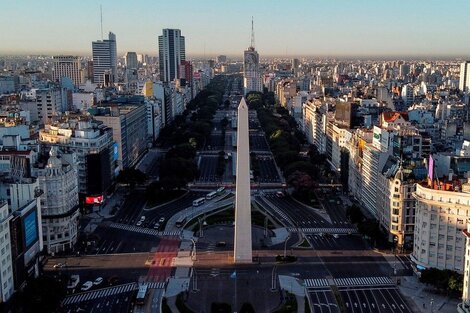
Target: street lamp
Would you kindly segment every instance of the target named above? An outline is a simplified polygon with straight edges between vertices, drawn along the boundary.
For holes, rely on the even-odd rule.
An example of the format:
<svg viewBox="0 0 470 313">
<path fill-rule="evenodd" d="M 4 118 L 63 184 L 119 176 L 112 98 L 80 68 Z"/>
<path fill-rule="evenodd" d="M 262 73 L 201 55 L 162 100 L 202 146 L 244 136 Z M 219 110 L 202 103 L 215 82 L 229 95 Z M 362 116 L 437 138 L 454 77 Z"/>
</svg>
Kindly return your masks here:
<svg viewBox="0 0 470 313">
<path fill-rule="evenodd" d="M 286 238 L 284 244 L 284 261 L 286 258 L 286 252 L 287 242 L 290 238 L 290 233 Z"/>
<path fill-rule="evenodd" d="M 197 260 L 197 256 L 196 243 L 194 239 L 191 239 L 191 240 L 193 244 L 194 253 L 191 254 L 191 260 L 195 261 Z"/>
<path fill-rule="evenodd" d="M 432 313 L 433 311 L 433 303 L 434 299 L 432 298 L 430 302 L 430 312 Z"/>
</svg>

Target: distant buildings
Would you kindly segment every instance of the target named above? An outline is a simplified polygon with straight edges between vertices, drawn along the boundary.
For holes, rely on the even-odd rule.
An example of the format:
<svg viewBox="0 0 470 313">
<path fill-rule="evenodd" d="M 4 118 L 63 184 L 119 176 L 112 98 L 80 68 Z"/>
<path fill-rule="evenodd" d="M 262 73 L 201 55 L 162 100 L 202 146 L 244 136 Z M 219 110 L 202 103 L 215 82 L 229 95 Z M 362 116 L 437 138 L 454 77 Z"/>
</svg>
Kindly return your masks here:
<svg viewBox="0 0 470 313">
<path fill-rule="evenodd" d="M 101 122 L 112 129 L 113 139 L 117 144 L 117 166 L 122 170 L 134 166 L 143 154 L 147 148 L 148 141 L 147 114 L 147 109 L 143 100 L 136 96 L 136 101 L 123 99 L 119 99 L 115 102 L 109 102 L 101 103 L 99 107 L 88 110 L 95 119 Z"/>
<path fill-rule="evenodd" d="M 76 56 L 66 56 L 60 55 L 62 56 L 53 56 L 53 66 L 52 77 L 54 81 L 60 81 L 64 76 L 72 80 L 73 84 L 77 87 L 83 82 L 81 76 L 80 62 L 80 58 Z"/>
<path fill-rule="evenodd" d="M 466 61 L 461 63 L 460 68 L 459 88 L 459 90 L 463 92 L 467 92 L 469 91 L 470 83 L 470 61 Z"/>
<path fill-rule="evenodd" d="M 37 115 L 39 120 L 41 124 L 46 124 L 53 120 L 51 118 L 57 117 L 64 111 L 61 90 L 57 88 L 50 88 L 46 89 L 40 89 L 36 91 L 36 101 Z"/>
<path fill-rule="evenodd" d="M 117 57 L 116 36 L 114 33 L 110 32 L 107 39 L 92 42 L 93 71 L 93 75 L 94 83 L 102 85 L 108 85 L 112 83 L 117 81 Z M 106 78 L 105 80 L 105 74 L 107 74 Z"/>
<path fill-rule="evenodd" d="M 161 36 L 158 36 L 159 58 L 160 80 L 164 82 L 170 82 L 175 79 L 180 78 L 179 73 L 179 69 L 181 62 L 186 60 L 185 43 L 185 37 L 181 35 L 181 31 L 178 29 L 163 29 L 163 32 Z"/>
</svg>

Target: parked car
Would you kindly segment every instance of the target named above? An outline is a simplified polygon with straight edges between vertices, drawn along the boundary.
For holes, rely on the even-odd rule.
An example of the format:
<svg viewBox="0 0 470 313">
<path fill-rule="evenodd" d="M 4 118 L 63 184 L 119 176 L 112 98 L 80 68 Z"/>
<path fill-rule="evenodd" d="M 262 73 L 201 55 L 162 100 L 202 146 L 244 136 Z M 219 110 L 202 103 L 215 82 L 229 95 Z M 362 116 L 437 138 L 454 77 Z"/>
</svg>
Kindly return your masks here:
<svg viewBox="0 0 470 313">
<path fill-rule="evenodd" d="M 82 291 L 86 291 L 92 288 L 93 284 L 93 282 L 91 281 L 87 281 L 82 285 L 81 290 Z"/>
<path fill-rule="evenodd" d="M 156 230 L 158 230 L 160 228 L 160 224 L 158 222 L 156 223 L 155 224 L 153 228 Z"/>
<path fill-rule="evenodd" d="M 62 263 L 57 263 L 53 265 L 53 268 L 60 268 L 64 267 L 64 264 Z"/>
<path fill-rule="evenodd" d="M 164 223 L 165 222 L 165 218 L 163 217 L 162 217 L 159 219 L 159 223 Z"/>
<path fill-rule="evenodd" d="M 142 225 L 142 221 L 138 221 L 136 224 L 136 226 L 141 226 Z"/>
<path fill-rule="evenodd" d="M 95 279 L 93 283 L 95 285 L 99 285 L 103 282 L 103 278 L 101 277 L 99 277 Z"/>
</svg>

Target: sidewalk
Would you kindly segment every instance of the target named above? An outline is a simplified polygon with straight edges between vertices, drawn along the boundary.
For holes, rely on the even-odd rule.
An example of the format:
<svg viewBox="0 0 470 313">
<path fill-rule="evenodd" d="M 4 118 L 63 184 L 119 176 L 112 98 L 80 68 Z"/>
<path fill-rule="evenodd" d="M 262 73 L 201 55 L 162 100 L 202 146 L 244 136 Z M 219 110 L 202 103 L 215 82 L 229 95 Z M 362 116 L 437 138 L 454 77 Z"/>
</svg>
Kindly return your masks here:
<svg viewBox="0 0 470 313">
<path fill-rule="evenodd" d="M 120 205 L 124 202 L 125 198 L 126 191 L 124 187 L 118 187 L 116 191 L 112 194 L 110 198 L 105 200 L 105 202 L 98 211 L 95 211 L 85 216 L 91 219 L 90 220 L 83 230 L 87 233 L 91 233 L 95 230 L 98 225 L 102 223 L 103 220 L 113 217 L 115 213 L 112 215 L 113 208 Z"/>
<path fill-rule="evenodd" d="M 414 276 L 409 276 L 405 277 L 401 277 L 401 283 L 398 287 L 402 295 L 415 306 L 411 308 L 413 312 L 429 313 L 431 309 L 431 299 L 433 303 L 432 308 L 433 312 L 446 313 L 456 313 L 457 305 L 460 301 L 457 299 L 451 299 L 443 295 L 431 293 L 426 285 L 419 282 L 418 278 Z"/>
</svg>

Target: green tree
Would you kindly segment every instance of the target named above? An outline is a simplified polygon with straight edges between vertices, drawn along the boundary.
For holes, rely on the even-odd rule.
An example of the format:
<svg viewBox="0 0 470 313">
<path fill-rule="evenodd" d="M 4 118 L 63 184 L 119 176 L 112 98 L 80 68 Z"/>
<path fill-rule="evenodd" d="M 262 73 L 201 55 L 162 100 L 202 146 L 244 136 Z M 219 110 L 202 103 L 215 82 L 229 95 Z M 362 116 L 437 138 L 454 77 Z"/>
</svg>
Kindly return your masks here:
<svg viewBox="0 0 470 313">
<path fill-rule="evenodd" d="M 145 174 L 141 171 L 137 169 L 132 168 L 128 168 L 120 171 L 118 176 L 117 178 L 117 182 L 129 185 L 132 189 L 135 185 L 139 184 L 143 184 L 147 179 L 148 178 L 146 174 Z"/>
<path fill-rule="evenodd" d="M 196 155 L 196 148 L 189 143 L 184 143 L 186 144 L 181 144 L 174 147 L 167 152 L 166 157 L 167 158 L 171 158 L 180 157 L 186 159 L 194 159 Z"/>
</svg>

